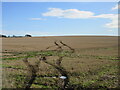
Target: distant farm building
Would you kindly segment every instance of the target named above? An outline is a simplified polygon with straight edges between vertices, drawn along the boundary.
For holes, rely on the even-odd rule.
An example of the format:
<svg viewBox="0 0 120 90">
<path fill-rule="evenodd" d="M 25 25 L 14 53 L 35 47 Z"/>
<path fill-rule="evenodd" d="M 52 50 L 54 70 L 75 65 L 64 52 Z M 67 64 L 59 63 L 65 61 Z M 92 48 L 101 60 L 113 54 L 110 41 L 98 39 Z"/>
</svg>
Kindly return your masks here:
<svg viewBox="0 0 120 90">
<path fill-rule="evenodd" d="M 25 37 L 33 37 L 31 35 L 27 34 L 26 33 Z"/>
</svg>

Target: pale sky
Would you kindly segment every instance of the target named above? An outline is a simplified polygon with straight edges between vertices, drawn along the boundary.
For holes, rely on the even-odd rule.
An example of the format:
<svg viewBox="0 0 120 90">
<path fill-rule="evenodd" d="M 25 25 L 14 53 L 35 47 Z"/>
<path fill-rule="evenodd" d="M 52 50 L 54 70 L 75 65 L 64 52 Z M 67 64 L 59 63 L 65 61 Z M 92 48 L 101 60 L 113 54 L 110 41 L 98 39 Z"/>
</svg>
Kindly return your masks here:
<svg viewBox="0 0 120 90">
<path fill-rule="evenodd" d="M 7 2 L 119 2 L 119 0 L 2 0 L 0 1 Z"/>
</svg>

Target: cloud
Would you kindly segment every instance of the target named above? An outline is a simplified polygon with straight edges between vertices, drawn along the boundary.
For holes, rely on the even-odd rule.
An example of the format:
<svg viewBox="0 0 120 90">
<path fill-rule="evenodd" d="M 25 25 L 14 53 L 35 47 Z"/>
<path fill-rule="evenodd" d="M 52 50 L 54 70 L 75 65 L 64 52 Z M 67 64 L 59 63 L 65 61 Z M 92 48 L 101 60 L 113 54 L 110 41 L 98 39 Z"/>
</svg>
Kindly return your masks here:
<svg viewBox="0 0 120 90">
<path fill-rule="evenodd" d="M 113 32 L 113 30 L 108 30 L 109 32 Z"/>
<path fill-rule="evenodd" d="M 120 5 L 118 4 L 117 4 L 111 9 L 114 10 L 120 9 Z"/>
<path fill-rule="evenodd" d="M 107 23 L 105 26 L 108 28 L 118 28 L 118 14 L 100 14 L 102 15 L 94 16 L 96 18 L 104 18 L 112 20 L 110 21 L 112 22 Z"/>
<path fill-rule="evenodd" d="M 29 18 L 29 20 L 45 20 L 47 19 L 39 18 Z"/>
<path fill-rule="evenodd" d="M 63 10 L 59 8 L 50 8 L 48 9 L 49 11 L 48 12 L 41 14 L 44 16 L 52 16 L 62 18 L 69 18 L 73 19 L 71 18 L 75 19 L 82 18 L 80 19 L 85 18 L 90 18 L 95 14 L 93 12 L 87 11 L 81 11 L 77 9 L 71 9 Z"/>
<path fill-rule="evenodd" d="M 77 19 L 82 19 L 97 18 L 109 19 L 112 21 L 108 23 L 105 25 L 105 27 L 110 28 L 118 28 L 118 14 L 102 14 L 94 16 L 96 15 L 92 12 L 88 11 L 81 11 L 77 9 L 68 9 L 64 10 L 59 8 L 48 8 L 49 11 L 42 14 L 44 16 L 49 16 L 61 18 Z"/>
</svg>

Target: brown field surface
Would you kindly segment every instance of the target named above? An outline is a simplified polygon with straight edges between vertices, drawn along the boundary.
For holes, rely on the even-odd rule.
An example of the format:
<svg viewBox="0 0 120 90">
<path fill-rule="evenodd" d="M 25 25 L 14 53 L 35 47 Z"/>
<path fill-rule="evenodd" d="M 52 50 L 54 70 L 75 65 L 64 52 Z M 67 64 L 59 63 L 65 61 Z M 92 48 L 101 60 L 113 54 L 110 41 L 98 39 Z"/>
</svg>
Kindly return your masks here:
<svg viewBox="0 0 120 90">
<path fill-rule="evenodd" d="M 118 43 L 118 39 L 117 37 L 113 37 L 107 36 L 109 37 L 105 36 L 107 37 L 103 36 L 104 37 L 100 36 L 95 36 L 97 37 L 93 36 L 94 37 L 90 36 L 68 36 L 58 37 L 52 36 L 50 37 L 40 37 L 24 38 L 3 38 L 2 41 L 3 51 L 6 50 L 22 51 L 32 51 L 45 50 L 46 48 L 47 47 L 53 45 L 54 45 L 54 41 L 57 40 L 61 40 L 72 47 L 72 48 L 76 49 L 91 48 L 107 47 L 119 45 L 116 43 Z"/>
<path fill-rule="evenodd" d="M 112 36 L 50 36 L 48 37 L 34 37 L 12 38 L 2 38 L 2 52 L 3 80 L 3 87 L 6 88 L 26 88 L 29 83 L 31 88 L 73 88 L 77 89 L 84 88 L 117 88 L 118 86 L 118 37 Z M 31 84 L 28 82 L 33 79 L 29 77 L 34 75 L 36 75 L 34 80 L 33 80 Z M 65 76 L 68 78 L 66 79 L 61 79 L 60 76 Z M 62 41 L 64 43 L 62 47 L 61 43 L 58 41 Z M 72 49 L 74 49 L 74 52 L 71 52 Z M 41 60 L 45 58 L 44 62 Z M 30 68 L 34 66 L 33 70 Z M 51 47 L 48 50 L 47 47 Z M 57 42 L 56 46 L 55 42 Z M 55 48 L 59 47 L 59 49 Z"/>
</svg>

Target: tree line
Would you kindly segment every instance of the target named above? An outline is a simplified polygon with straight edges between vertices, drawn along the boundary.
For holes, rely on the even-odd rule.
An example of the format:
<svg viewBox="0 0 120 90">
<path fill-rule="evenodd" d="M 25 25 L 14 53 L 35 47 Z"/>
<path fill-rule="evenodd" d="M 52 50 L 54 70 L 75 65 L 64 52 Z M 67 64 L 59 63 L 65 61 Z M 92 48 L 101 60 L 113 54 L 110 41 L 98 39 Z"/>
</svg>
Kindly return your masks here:
<svg viewBox="0 0 120 90">
<path fill-rule="evenodd" d="M 28 34 L 27 34 L 24 36 L 19 36 L 13 35 L 11 36 L 7 35 L 9 36 L 0 34 L 0 37 L 9 37 L 7 38 L 12 37 L 32 37 L 32 35 Z"/>
</svg>

